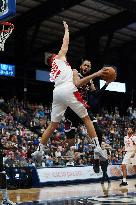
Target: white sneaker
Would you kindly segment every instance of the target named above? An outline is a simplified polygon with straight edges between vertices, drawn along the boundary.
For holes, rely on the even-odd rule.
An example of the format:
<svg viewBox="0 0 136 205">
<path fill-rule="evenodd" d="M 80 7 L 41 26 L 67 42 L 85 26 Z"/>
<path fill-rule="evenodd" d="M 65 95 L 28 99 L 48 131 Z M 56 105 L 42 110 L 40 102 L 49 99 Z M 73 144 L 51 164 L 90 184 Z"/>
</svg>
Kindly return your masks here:
<svg viewBox="0 0 136 205">
<path fill-rule="evenodd" d="M 36 158 L 38 157 L 43 158 L 44 152 L 45 151 L 49 150 L 48 149 L 45 145 L 41 144 L 40 143 L 36 151 L 30 155 Z"/>
<path fill-rule="evenodd" d="M 104 153 L 104 149 L 103 151 L 101 147 L 96 147 L 94 150 L 94 156 L 98 157 L 98 156 L 102 158 L 103 160 L 107 160 L 107 155 L 105 151 Z"/>
<path fill-rule="evenodd" d="M 9 200 L 3 200 L 1 204 L 2 205 L 15 205 L 17 204 Z"/>
<path fill-rule="evenodd" d="M 39 151 L 36 151 L 30 155 L 35 158 L 40 157 L 38 158 L 43 158 L 43 156 L 44 152 L 42 151 L 43 152 Z"/>
</svg>

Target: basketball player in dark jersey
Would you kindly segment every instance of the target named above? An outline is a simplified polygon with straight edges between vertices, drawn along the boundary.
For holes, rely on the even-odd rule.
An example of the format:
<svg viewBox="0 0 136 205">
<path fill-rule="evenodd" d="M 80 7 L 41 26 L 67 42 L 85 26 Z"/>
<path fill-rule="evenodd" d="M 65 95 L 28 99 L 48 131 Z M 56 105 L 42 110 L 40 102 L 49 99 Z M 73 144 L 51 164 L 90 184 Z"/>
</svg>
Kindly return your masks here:
<svg viewBox="0 0 136 205">
<path fill-rule="evenodd" d="M 89 98 L 89 95 L 94 95 L 94 98 L 99 98 L 103 93 L 107 87 L 110 82 L 106 82 L 104 86 L 101 89 L 97 90 L 96 89 L 94 85 L 93 80 L 89 80 L 91 81 L 86 85 L 85 85 L 80 88 L 79 87 L 79 92 L 80 92 L 84 100 L 87 101 L 89 106 L 88 107 L 88 113 L 90 117 L 93 122 L 95 129 L 97 133 L 98 139 L 101 146 L 102 138 L 102 132 L 99 126 L 98 127 L 97 119 L 94 117 L 93 112 L 93 105 L 92 106 Z M 90 75 L 91 67 L 91 61 L 87 60 L 83 60 L 80 66 L 80 78 L 86 77 L 86 76 Z M 91 103 L 93 104 L 93 102 Z"/>
<path fill-rule="evenodd" d="M 2 202 L 0 204 L 3 205 L 14 205 L 17 203 L 13 203 L 13 202 L 9 200 L 7 189 L 7 184 L 6 175 L 4 171 L 3 160 L 3 152 L 4 148 L 2 143 L 1 142 L 1 138 L 0 141 L 0 190 L 2 193 Z"/>
<path fill-rule="evenodd" d="M 96 119 L 93 113 L 95 110 L 95 106 L 94 106 L 92 101 L 94 100 L 95 102 L 95 104 L 97 104 L 99 103 L 99 99 L 104 92 L 107 87 L 111 81 L 109 81 L 105 82 L 105 84 L 101 89 L 97 90 L 94 85 L 93 80 L 89 80 L 91 81 L 86 85 L 81 86 L 83 87 L 78 88 L 83 98 L 88 104 L 88 114 L 90 118 L 93 122 L 93 124 L 95 128 L 99 142 L 100 146 L 102 142 L 102 130 L 98 124 Z M 83 60 L 80 66 L 80 72 L 79 74 L 80 78 L 86 77 L 86 76 L 90 75 L 91 69 L 91 61 L 86 59 L 84 60 Z M 99 169 L 99 165 L 100 161 L 98 156 L 94 155 L 94 162 L 93 167 L 95 172 L 98 173 L 100 171 Z M 115 66 L 110 66 L 116 71 L 117 74 L 117 70 Z M 103 67 L 110 67 L 108 66 L 110 65 L 106 65 Z"/>
<path fill-rule="evenodd" d="M 102 142 L 102 130 L 99 126 L 97 122 L 97 120 L 92 112 L 94 108 L 93 103 L 93 102 L 88 102 L 92 100 L 89 99 L 89 95 L 94 95 L 95 100 L 99 100 L 98 99 L 103 93 L 107 87 L 110 82 L 106 82 L 104 86 L 101 89 L 97 90 L 96 89 L 94 85 L 93 80 L 90 80 L 90 82 L 88 84 L 84 85 L 83 86 L 78 88 L 79 91 L 84 100 L 86 101 L 88 114 L 90 118 L 93 122 L 93 126 L 94 125 L 98 138 L 100 146 Z M 79 68 L 79 77 L 82 78 L 86 77 L 86 76 L 90 75 L 91 67 L 91 61 L 87 60 L 83 60 Z M 66 118 L 71 120 L 73 126 L 77 127 L 77 124 L 82 123 L 80 119 L 78 117 L 72 110 L 68 109 L 65 116 Z M 97 174 L 99 171 L 99 160 L 95 159 L 93 169 L 94 167 L 94 170 Z M 92 103 L 92 105 L 90 104 Z"/>
<path fill-rule="evenodd" d="M 101 96 L 107 87 L 110 82 L 106 82 L 104 86 L 101 89 L 97 90 L 96 89 L 94 85 L 93 80 L 89 80 L 91 81 L 86 85 L 82 85 L 84 86 L 78 88 L 79 91 L 83 98 L 86 102 L 89 116 L 90 116 L 91 120 L 92 120 L 96 130 L 99 142 L 101 145 L 102 139 L 102 132 L 98 125 L 97 120 L 94 116 L 92 112 L 93 112 L 93 107 L 94 109 L 93 102 L 88 102 L 90 101 L 89 96 L 90 95 L 94 95 L 94 98 L 97 99 Z M 91 62 L 89 60 L 85 60 L 81 63 L 80 68 L 80 70 L 79 77 L 82 78 L 87 76 L 90 75 L 91 67 Z M 65 117 L 72 121 L 72 125 L 78 126 L 76 125 L 80 123 L 81 123 L 80 119 L 76 119 L 79 117 L 70 110 L 67 111 Z M 75 119 L 77 120 L 74 120 Z"/>
</svg>

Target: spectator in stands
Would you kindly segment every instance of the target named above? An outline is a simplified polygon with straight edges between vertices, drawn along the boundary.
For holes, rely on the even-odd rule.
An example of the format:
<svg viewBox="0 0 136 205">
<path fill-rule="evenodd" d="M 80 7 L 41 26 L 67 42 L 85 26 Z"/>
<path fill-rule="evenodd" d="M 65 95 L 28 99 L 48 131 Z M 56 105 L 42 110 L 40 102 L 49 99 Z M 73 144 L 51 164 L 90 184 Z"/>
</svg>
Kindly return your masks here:
<svg viewBox="0 0 136 205">
<path fill-rule="evenodd" d="M 59 148 L 58 147 L 55 153 L 55 157 L 58 158 L 56 157 L 61 157 L 61 152 Z"/>
<path fill-rule="evenodd" d="M 49 157 L 46 156 L 46 166 L 48 167 L 52 167 L 53 165 L 53 159 L 51 155 L 47 156 Z"/>
</svg>

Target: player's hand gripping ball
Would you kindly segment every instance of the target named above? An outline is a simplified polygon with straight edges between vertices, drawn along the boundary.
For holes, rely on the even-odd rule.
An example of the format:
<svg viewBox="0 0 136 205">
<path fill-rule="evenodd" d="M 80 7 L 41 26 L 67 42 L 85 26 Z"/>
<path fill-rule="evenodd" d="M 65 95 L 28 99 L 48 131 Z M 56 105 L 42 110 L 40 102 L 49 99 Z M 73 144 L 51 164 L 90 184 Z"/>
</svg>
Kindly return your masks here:
<svg viewBox="0 0 136 205">
<path fill-rule="evenodd" d="M 114 68 L 110 67 L 106 67 L 102 69 L 104 70 L 104 71 L 102 75 L 101 76 L 102 79 L 106 81 L 114 81 L 116 79 L 117 75 L 116 70 Z"/>
</svg>

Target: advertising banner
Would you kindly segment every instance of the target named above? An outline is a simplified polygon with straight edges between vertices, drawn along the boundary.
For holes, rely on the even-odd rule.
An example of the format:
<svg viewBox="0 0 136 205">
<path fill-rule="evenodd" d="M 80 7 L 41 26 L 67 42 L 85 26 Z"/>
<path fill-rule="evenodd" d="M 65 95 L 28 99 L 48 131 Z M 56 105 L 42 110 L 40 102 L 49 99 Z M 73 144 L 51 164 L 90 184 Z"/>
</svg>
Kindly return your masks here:
<svg viewBox="0 0 136 205">
<path fill-rule="evenodd" d="M 87 166 L 85 167 L 73 167 L 55 168 L 47 168 L 37 169 L 38 174 L 40 182 L 41 183 L 50 182 L 67 181 L 81 180 L 92 179 L 98 179 L 102 177 L 102 171 L 98 172 L 100 173 L 95 173 L 92 166 Z M 122 174 L 121 170 L 120 165 L 109 165 L 108 168 L 108 173 L 109 177 L 121 177 L 122 175 Z M 135 174 L 132 166 L 128 167 L 128 176 L 131 176 Z"/>
</svg>

